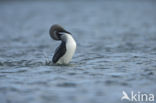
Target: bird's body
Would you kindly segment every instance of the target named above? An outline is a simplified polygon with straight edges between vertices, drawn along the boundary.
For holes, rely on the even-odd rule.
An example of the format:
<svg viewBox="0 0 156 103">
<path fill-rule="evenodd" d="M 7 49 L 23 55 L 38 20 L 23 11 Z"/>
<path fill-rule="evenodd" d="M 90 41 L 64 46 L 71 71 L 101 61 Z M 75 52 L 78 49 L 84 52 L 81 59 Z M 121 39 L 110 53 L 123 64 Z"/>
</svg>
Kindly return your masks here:
<svg viewBox="0 0 156 103">
<path fill-rule="evenodd" d="M 76 47 L 76 43 L 74 39 L 73 39 L 71 35 L 67 34 L 65 34 L 65 35 L 67 39 L 66 43 L 65 44 L 66 51 L 62 57 L 60 57 L 60 58 L 57 62 L 57 64 L 68 64 L 72 58 L 73 54 L 75 53 Z"/>
<path fill-rule="evenodd" d="M 50 30 L 50 36 L 55 40 L 60 40 L 62 41 L 60 45 L 55 51 L 52 61 L 54 62 L 52 63 L 59 64 L 68 64 L 72 58 L 73 54 L 74 55 L 76 48 L 76 43 L 74 39 L 71 34 L 72 33 L 70 33 L 65 30 L 59 25 L 53 25 Z"/>
</svg>

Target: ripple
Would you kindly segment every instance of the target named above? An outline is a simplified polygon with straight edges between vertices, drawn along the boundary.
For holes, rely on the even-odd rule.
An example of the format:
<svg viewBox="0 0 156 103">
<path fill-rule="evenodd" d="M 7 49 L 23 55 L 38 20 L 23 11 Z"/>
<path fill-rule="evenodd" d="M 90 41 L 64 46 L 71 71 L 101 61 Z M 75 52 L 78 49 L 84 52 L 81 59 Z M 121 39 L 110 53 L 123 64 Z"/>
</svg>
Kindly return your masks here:
<svg viewBox="0 0 156 103">
<path fill-rule="evenodd" d="M 27 67 L 36 66 L 40 66 L 45 65 L 45 62 L 38 61 L 32 60 L 21 60 L 17 61 L 8 61 L 0 62 L 1 66 L 12 67 Z"/>
<path fill-rule="evenodd" d="M 117 85 L 127 86 L 130 85 L 126 82 L 121 82 L 112 80 L 109 80 L 105 81 L 106 86 L 107 85 L 112 85 L 110 86 L 114 85 L 112 86 Z"/>
<path fill-rule="evenodd" d="M 57 86 L 62 87 L 76 87 L 77 85 L 77 84 L 70 82 L 63 82 L 65 83 L 61 83 L 57 84 Z"/>
<path fill-rule="evenodd" d="M 5 78 L 7 76 L 3 74 L 4 75 L 0 75 L 0 78 Z"/>
</svg>

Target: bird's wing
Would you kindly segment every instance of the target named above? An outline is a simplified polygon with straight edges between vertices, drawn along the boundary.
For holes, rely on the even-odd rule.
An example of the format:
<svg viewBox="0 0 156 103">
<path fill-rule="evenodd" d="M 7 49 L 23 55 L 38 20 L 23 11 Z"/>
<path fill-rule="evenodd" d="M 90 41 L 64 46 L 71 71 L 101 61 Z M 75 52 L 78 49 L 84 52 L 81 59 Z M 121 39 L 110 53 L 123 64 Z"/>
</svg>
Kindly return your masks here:
<svg viewBox="0 0 156 103">
<path fill-rule="evenodd" d="M 62 42 L 58 48 L 56 49 L 52 60 L 54 62 L 52 63 L 56 63 L 65 53 L 66 51 L 66 47 L 65 44 L 66 46 L 65 42 Z"/>
</svg>

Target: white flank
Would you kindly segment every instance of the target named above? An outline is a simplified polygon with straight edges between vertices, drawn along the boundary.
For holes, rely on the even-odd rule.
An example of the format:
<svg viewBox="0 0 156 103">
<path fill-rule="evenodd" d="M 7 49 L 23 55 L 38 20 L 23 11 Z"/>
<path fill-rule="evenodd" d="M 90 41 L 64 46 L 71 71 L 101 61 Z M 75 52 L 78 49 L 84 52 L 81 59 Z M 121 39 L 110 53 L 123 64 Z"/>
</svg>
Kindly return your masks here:
<svg viewBox="0 0 156 103">
<path fill-rule="evenodd" d="M 67 41 L 66 42 L 66 53 L 63 55 L 65 56 L 63 56 L 58 60 L 57 64 L 68 64 L 72 58 L 73 54 L 74 55 L 76 48 L 76 43 L 72 36 L 71 35 L 66 33 L 66 34 L 63 35 L 66 37 Z"/>
</svg>

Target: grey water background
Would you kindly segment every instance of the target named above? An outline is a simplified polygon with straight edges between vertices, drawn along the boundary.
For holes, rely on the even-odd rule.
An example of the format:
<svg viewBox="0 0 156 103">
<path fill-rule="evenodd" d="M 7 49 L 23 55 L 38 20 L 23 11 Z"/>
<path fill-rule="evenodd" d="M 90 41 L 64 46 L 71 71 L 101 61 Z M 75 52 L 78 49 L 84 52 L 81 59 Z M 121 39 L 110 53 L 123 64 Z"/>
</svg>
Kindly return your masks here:
<svg viewBox="0 0 156 103">
<path fill-rule="evenodd" d="M 127 101 L 121 101 L 122 91 L 127 92 L 130 96 L 131 91 L 145 93 L 153 93 L 156 97 L 156 1 L 152 0 L 111 0 L 101 1 L 103 0 L 95 1 L 74 1 L 70 0 L 66 1 L 36 1 L 38 0 L 30 1 L 15 1 L 0 1 L 0 103 L 107 103 L 130 103 Z M 52 40 L 49 35 L 49 29 L 51 25 L 56 23 L 61 25 L 71 32 L 77 43 L 77 50 L 70 64 L 66 66 L 61 66 L 51 65 L 46 62 L 50 62 L 56 47 L 61 43 L 61 42 Z"/>
</svg>

